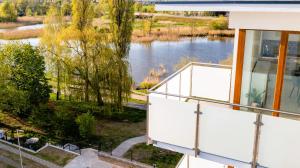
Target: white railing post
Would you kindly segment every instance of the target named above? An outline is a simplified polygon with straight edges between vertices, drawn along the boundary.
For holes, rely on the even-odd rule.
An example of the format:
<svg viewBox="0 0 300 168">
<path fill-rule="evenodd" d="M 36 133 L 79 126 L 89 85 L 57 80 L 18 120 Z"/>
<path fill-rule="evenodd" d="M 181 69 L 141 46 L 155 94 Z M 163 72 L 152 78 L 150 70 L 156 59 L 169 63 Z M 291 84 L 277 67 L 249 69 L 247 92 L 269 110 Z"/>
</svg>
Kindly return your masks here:
<svg viewBox="0 0 300 168">
<path fill-rule="evenodd" d="M 194 146 L 195 153 L 195 157 L 197 157 L 198 156 L 200 152 L 199 147 L 199 134 L 200 118 L 201 113 L 200 110 L 200 103 L 198 100 L 197 109 L 195 112 L 196 116 L 196 123 L 195 127 L 196 125 L 195 134 L 195 148 Z"/>
<path fill-rule="evenodd" d="M 181 101 L 181 93 L 182 87 L 181 89 L 182 85 L 181 87 L 182 83 L 182 72 L 180 72 L 179 77 L 179 101 Z"/>
<path fill-rule="evenodd" d="M 263 125 L 262 120 L 262 114 L 260 110 L 257 115 L 256 120 L 254 123 L 256 125 L 255 132 L 253 151 L 253 157 L 251 165 L 252 168 L 257 168 L 258 164 L 257 162 L 259 147 L 260 134 L 261 126 Z"/>
<path fill-rule="evenodd" d="M 190 78 L 190 90 L 189 95 L 191 98 L 192 94 L 192 88 L 193 84 L 192 86 L 193 80 L 193 64 L 191 64 Z"/>
</svg>

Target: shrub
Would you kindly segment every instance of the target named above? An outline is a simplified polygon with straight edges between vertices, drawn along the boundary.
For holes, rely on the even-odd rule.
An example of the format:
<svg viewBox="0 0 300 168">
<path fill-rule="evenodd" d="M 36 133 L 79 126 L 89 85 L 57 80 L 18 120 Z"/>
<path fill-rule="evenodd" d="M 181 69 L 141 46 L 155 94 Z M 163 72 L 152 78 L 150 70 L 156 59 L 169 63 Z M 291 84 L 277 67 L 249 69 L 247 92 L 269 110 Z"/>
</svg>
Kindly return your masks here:
<svg viewBox="0 0 300 168">
<path fill-rule="evenodd" d="M 82 114 L 76 118 L 76 122 L 79 127 L 79 130 L 81 137 L 86 138 L 90 137 L 95 133 L 96 123 L 95 117 L 90 113 L 89 112 L 87 113 Z"/>
<path fill-rule="evenodd" d="M 2 3 L 0 7 L 0 22 L 15 22 L 17 19 L 17 9 L 16 11 L 14 4 L 12 3 L 10 3 L 6 1 Z"/>
<path fill-rule="evenodd" d="M 27 7 L 26 10 L 26 16 L 33 16 L 33 12 L 32 12 L 31 8 Z"/>
<path fill-rule="evenodd" d="M 70 16 L 72 11 L 72 7 L 70 3 L 68 2 L 64 2 L 61 7 L 62 13 L 64 16 Z"/>
<path fill-rule="evenodd" d="M 150 89 L 156 85 L 158 83 L 156 82 L 151 82 L 143 81 L 145 82 L 141 82 L 140 87 L 142 89 Z"/>
<path fill-rule="evenodd" d="M 224 30 L 228 29 L 228 19 L 223 16 L 220 16 L 219 18 L 211 22 L 211 28 L 215 30 Z"/>
</svg>

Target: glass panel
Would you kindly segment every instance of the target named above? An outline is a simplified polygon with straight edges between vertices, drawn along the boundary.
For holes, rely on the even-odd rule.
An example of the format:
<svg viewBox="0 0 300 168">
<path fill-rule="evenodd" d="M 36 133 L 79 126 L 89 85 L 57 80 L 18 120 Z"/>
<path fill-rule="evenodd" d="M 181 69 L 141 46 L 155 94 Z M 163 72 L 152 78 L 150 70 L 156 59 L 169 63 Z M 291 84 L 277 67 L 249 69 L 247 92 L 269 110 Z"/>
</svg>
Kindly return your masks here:
<svg viewBox="0 0 300 168">
<path fill-rule="evenodd" d="M 251 112 L 237 111 L 231 108 L 217 104 L 201 102 L 200 105 L 200 111 L 204 114 L 200 116 L 199 144 L 199 148 L 201 152 L 208 153 L 218 156 L 229 158 L 246 163 L 249 163 L 253 156 L 253 148 L 255 133 L 255 125 L 253 124 L 256 120 L 256 114 Z"/>
<path fill-rule="evenodd" d="M 274 91 L 276 80 L 277 67 L 279 47 L 280 42 L 281 34 L 280 32 L 270 31 L 265 31 L 247 30 L 246 35 L 245 50 L 244 57 L 243 74 L 241 96 L 241 104 L 246 105 L 268 108 L 272 108 L 274 97 Z"/>
<path fill-rule="evenodd" d="M 284 82 L 281 100 L 281 110 L 292 112 L 300 112 L 300 35 L 296 34 L 291 34 L 290 36 L 289 34 L 288 50 L 287 54 L 286 67 L 285 71 Z"/>
<path fill-rule="evenodd" d="M 149 101 L 151 104 L 149 107 L 149 114 L 148 118 L 149 126 L 149 136 L 152 140 L 185 148 L 193 150 L 195 143 L 196 119 L 195 112 L 197 108 L 197 103 L 189 102 L 185 102 L 157 97 L 157 94 L 151 93 L 149 96 Z"/>
<path fill-rule="evenodd" d="M 300 122 L 295 120 L 286 119 L 277 117 L 267 116 L 263 115 L 262 120 L 263 126 L 261 126 L 260 135 L 259 147 L 258 154 L 258 162 L 262 167 L 277 168 L 300 168 L 300 158 L 299 160 L 300 152 L 299 150 L 300 146 L 300 134 L 296 133 L 300 131 Z"/>
</svg>

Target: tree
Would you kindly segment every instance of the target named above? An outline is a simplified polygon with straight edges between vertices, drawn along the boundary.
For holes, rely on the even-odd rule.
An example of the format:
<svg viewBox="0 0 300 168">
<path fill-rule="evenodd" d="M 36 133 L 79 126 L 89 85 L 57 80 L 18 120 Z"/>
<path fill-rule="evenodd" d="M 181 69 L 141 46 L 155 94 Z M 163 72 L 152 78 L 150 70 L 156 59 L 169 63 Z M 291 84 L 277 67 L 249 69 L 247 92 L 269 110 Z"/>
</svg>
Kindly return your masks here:
<svg viewBox="0 0 300 168">
<path fill-rule="evenodd" d="M 221 17 L 220 15 L 217 19 L 213 20 L 210 26 L 212 29 L 217 30 L 224 30 L 228 29 L 228 19 L 225 17 L 221 15 Z"/>
<path fill-rule="evenodd" d="M 52 6 L 51 6 L 48 12 L 44 22 L 46 26 L 45 26 L 43 35 L 41 39 L 41 43 L 42 47 L 44 50 L 45 55 L 50 61 L 50 63 L 54 65 L 55 69 L 54 71 L 56 79 L 56 99 L 58 100 L 60 99 L 61 91 L 61 83 L 63 64 L 63 58 L 62 56 L 64 48 L 61 44 L 61 41 L 59 37 L 61 32 L 63 29 L 65 25 L 63 17 L 61 13 L 56 7 Z"/>
<path fill-rule="evenodd" d="M 149 19 L 145 19 L 143 22 L 143 27 L 144 35 L 148 35 L 151 34 L 152 29 L 154 20 L 155 19 L 151 18 Z"/>
<path fill-rule="evenodd" d="M 25 16 L 26 14 L 26 10 L 28 5 L 28 1 L 26 0 L 18 0 L 16 4 L 19 17 L 20 16 Z"/>
<path fill-rule="evenodd" d="M 27 17 L 28 16 L 33 16 L 33 13 L 31 8 L 29 7 L 27 7 L 25 11 Z"/>
<path fill-rule="evenodd" d="M 83 138 L 87 138 L 91 136 L 95 133 L 96 123 L 95 117 L 90 113 L 89 112 L 87 113 L 82 114 L 76 118 L 76 122 L 79 127 L 79 130 L 80 134 Z"/>
<path fill-rule="evenodd" d="M 132 80 L 128 72 L 129 66 L 128 59 L 128 55 L 130 47 L 132 33 L 133 29 L 134 17 L 134 0 L 108 0 L 109 12 L 111 37 L 112 41 L 112 46 L 114 57 L 114 62 L 116 69 L 115 71 L 112 71 L 112 75 L 114 83 L 113 87 L 111 87 L 112 99 L 118 111 L 122 111 L 123 103 L 124 100 L 127 100 L 130 95 L 130 91 L 132 82 Z"/>
<path fill-rule="evenodd" d="M 21 102 L 28 102 L 30 107 L 25 109 L 24 105 L 19 106 L 24 108 L 19 110 L 25 115 L 29 115 L 32 109 L 39 106 L 42 103 L 46 103 L 49 98 L 50 88 L 48 85 L 48 81 L 45 76 L 45 66 L 44 57 L 40 53 L 38 49 L 34 48 L 28 44 L 15 44 L 10 44 L 6 45 L 0 50 L 0 54 L 2 59 L 1 66 L 5 67 L 8 74 L 6 77 L 2 77 L 1 84 L 6 85 L 6 89 L 2 93 L 2 95 L 13 95 L 17 96 L 20 92 L 20 96 L 25 98 L 25 100 Z M 12 105 L 14 107 L 13 103 L 18 103 L 19 100 L 14 99 Z M 14 93 L 14 90 L 18 91 L 18 93 Z"/>
<path fill-rule="evenodd" d="M 70 3 L 68 2 L 63 2 L 62 7 L 61 5 L 62 14 L 65 16 L 70 16 L 72 12 L 72 7 Z"/>
<path fill-rule="evenodd" d="M 8 22 L 6 21 L 15 22 L 17 19 L 17 9 L 16 11 L 14 4 L 12 3 L 10 3 L 6 1 L 2 3 L 0 7 L 0 21 L 3 22 Z"/>
<path fill-rule="evenodd" d="M 71 31 L 74 31 L 75 36 L 73 36 L 78 42 L 78 47 L 76 50 L 78 55 L 81 57 L 82 61 L 82 67 L 84 68 L 77 68 L 78 71 L 83 78 L 85 83 L 84 86 L 85 101 L 88 102 L 89 100 L 89 63 L 89 46 L 88 44 L 90 40 L 89 38 L 93 35 L 92 23 L 94 15 L 93 5 L 93 1 L 91 0 L 73 0 L 72 3 L 72 24 Z M 69 45 L 70 48 L 72 48 L 72 45 Z"/>
</svg>

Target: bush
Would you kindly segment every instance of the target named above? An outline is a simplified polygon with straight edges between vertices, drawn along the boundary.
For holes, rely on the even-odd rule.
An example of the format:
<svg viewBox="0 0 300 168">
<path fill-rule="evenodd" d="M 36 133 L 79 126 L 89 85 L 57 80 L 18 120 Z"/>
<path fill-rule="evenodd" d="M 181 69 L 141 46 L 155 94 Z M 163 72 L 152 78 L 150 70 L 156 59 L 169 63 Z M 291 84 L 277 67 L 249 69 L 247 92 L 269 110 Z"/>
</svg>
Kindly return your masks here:
<svg viewBox="0 0 300 168">
<path fill-rule="evenodd" d="M 31 8 L 27 7 L 26 10 L 26 16 L 33 16 L 33 12 L 32 12 Z"/>
<path fill-rule="evenodd" d="M 16 10 L 14 5 L 13 3 L 9 3 L 6 1 L 2 3 L 0 7 L 0 22 L 15 22 L 17 19 L 17 10 Z"/>
<path fill-rule="evenodd" d="M 141 83 L 139 87 L 141 89 L 150 89 L 156 85 L 158 83 L 156 82 L 147 82 L 145 81 Z"/>
<path fill-rule="evenodd" d="M 64 2 L 61 7 L 62 13 L 64 16 L 70 16 L 72 11 L 72 7 L 70 3 L 66 2 Z"/>
<path fill-rule="evenodd" d="M 214 31 L 215 30 L 224 30 L 228 29 L 228 19 L 223 16 L 220 16 L 219 18 L 213 21 L 212 20 L 211 27 Z"/>
<path fill-rule="evenodd" d="M 25 115 L 28 110 L 29 112 L 30 106 L 30 101 L 29 103 L 28 93 L 24 91 L 17 90 L 14 86 L 8 85 L 0 87 L 0 109 L 3 109 L 1 110 L 11 112 L 15 115 L 19 115 L 20 116 Z"/>
<path fill-rule="evenodd" d="M 96 122 L 95 118 L 92 114 L 88 112 L 89 113 L 85 113 L 81 115 L 76 118 L 76 122 L 79 127 L 79 132 L 81 136 L 81 137 L 85 138 L 92 137 L 90 136 L 94 135 L 96 126 Z"/>
</svg>

